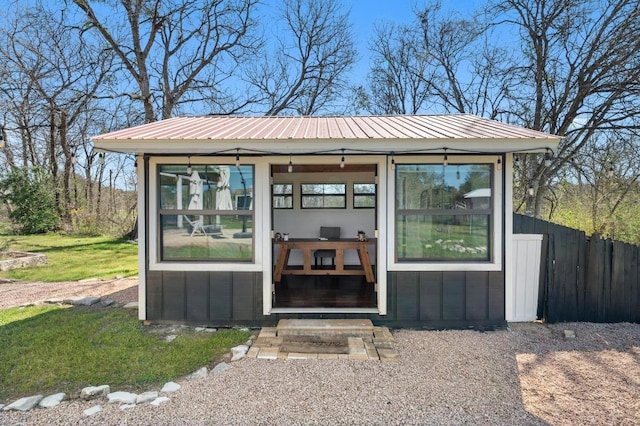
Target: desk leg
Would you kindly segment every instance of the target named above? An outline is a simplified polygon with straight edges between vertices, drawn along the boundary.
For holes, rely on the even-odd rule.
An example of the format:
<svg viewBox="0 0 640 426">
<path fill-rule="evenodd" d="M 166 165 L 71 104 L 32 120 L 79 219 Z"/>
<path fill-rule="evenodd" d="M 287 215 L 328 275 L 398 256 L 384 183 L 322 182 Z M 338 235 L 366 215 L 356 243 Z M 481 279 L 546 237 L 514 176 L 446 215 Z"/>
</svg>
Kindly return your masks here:
<svg viewBox="0 0 640 426">
<path fill-rule="evenodd" d="M 367 283 L 374 283 L 375 281 L 367 246 L 365 243 L 358 248 L 358 253 L 362 267 L 364 271 Z"/>
<path fill-rule="evenodd" d="M 276 267 L 274 274 L 274 282 L 280 282 L 282 278 L 282 273 L 288 262 L 289 255 L 290 251 L 288 247 L 284 245 L 281 245 L 280 248 L 277 262 Z"/>
<path fill-rule="evenodd" d="M 306 273 L 311 271 L 311 249 L 309 248 L 305 248 L 301 251 L 303 251 L 303 269 Z"/>
<path fill-rule="evenodd" d="M 336 271 L 344 271 L 344 249 L 340 248 L 336 248 Z"/>
</svg>

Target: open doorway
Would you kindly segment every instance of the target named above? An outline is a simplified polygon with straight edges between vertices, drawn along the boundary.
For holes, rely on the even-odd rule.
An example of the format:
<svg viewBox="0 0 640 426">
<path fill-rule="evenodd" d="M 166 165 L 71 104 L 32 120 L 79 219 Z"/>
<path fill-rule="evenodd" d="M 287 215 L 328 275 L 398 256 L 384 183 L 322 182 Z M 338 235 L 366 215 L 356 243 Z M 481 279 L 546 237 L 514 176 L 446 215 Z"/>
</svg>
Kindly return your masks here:
<svg viewBox="0 0 640 426">
<path fill-rule="evenodd" d="M 374 237 L 377 223 L 376 184 L 377 168 L 376 164 L 353 164 L 342 167 L 338 164 L 310 164 L 298 165 L 292 170 L 286 165 L 271 165 L 272 187 L 271 202 L 273 266 L 272 308 L 377 308 L 376 275 L 377 242 Z M 338 235 L 322 236 L 325 229 L 338 230 Z M 329 252 L 328 256 L 322 256 L 319 252 Z"/>
</svg>

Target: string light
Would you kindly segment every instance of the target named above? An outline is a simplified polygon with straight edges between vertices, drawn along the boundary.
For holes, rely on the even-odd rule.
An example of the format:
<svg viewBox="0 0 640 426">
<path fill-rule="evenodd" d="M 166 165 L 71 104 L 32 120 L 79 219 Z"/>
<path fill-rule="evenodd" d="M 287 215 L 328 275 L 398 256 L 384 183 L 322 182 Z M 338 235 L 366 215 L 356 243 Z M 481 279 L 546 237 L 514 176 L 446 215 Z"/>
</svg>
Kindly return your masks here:
<svg viewBox="0 0 640 426">
<path fill-rule="evenodd" d="M 612 178 L 614 175 L 614 167 L 613 162 L 610 162 L 609 168 L 607 172 L 607 176 L 610 178 Z"/>
<path fill-rule="evenodd" d="M 192 166 L 190 156 L 188 158 L 188 163 L 186 171 L 187 175 L 191 175 L 192 173 Z"/>
<path fill-rule="evenodd" d="M 76 154 L 74 153 L 71 154 L 71 158 L 70 160 L 72 165 L 75 165 L 77 161 Z"/>
<path fill-rule="evenodd" d="M 514 164 L 517 168 L 520 164 L 520 155 L 518 154 L 514 154 Z"/>
<path fill-rule="evenodd" d="M 447 150 L 448 149 L 444 148 L 444 155 L 443 162 L 443 166 L 448 166 L 448 159 Z"/>
<path fill-rule="evenodd" d="M 102 165 L 105 163 L 105 155 L 103 153 L 99 153 L 98 160 L 99 164 Z"/>
<path fill-rule="evenodd" d="M 391 170 L 395 170 L 396 166 L 394 155 L 394 152 L 391 152 Z"/>
<path fill-rule="evenodd" d="M 345 157 L 344 155 L 345 149 L 342 149 L 342 155 L 343 153 L 340 164 L 340 168 L 344 168 L 345 166 Z"/>
<path fill-rule="evenodd" d="M 235 166 L 238 167 L 240 166 L 240 160 L 239 153 L 239 149 L 237 149 L 236 158 Z"/>
<path fill-rule="evenodd" d="M 138 172 L 138 168 L 137 155 L 134 159 L 134 172 L 136 173 Z"/>
<path fill-rule="evenodd" d="M 531 183 L 528 187 L 528 195 L 530 196 L 534 196 L 535 192 L 534 188 L 532 184 Z"/>
<path fill-rule="evenodd" d="M 292 173 L 293 169 L 293 166 L 291 158 L 291 153 L 290 155 L 287 171 L 289 172 L 287 173 Z"/>
<path fill-rule="evenodd" d="M 501 159 L 502 158 L 498 157 L 496 166 L 498 171 L 501 171 L 502 169 L 502 164 Z"/>
</svg>

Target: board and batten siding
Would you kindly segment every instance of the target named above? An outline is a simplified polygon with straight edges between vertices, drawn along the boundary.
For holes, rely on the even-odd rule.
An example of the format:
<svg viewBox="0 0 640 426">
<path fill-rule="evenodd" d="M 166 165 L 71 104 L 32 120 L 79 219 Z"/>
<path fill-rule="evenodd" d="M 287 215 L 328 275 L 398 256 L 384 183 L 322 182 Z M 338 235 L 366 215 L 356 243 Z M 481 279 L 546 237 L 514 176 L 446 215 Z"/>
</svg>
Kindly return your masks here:
<svg viewBox="0 0 640 426">
<path fill-rule="evenodd" d="M 376 324 L 397 328 L 427 328 L 432 329 L 455 328 L 492 328 L 505 326 L 504 299 L 504 274 L 500 271 L 457 271 L 389 272 L 387 293 L 388 307 L 387 315 L 331 313 L 262 315 L 262 273 L 256 272 L 147 271 L 146 319 L 152 321 L 164 321 L 221 327 L 228 326 L 246 326 L 250 327 L 273 326 L 281 318 L 369 318 Z"/>
</svg>

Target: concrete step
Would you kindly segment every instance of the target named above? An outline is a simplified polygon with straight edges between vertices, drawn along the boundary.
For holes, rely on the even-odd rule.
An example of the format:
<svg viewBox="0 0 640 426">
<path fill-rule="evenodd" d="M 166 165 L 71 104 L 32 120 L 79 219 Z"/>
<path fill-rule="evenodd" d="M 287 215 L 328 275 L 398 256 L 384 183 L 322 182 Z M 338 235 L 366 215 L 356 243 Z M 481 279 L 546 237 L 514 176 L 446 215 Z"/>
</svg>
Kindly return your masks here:
<svg viewBox="0 0 640 426">
<path fill-rule="evenodd" d="M 335 336 L 358 337 L 366 338 L 371 337 L 374 333 L 374 327 L 372 322 L 367 319 L 283 319 L 278 322 L 276 330 L 276 336 L 309 336 L 328 337 Z"/>
</svg>

